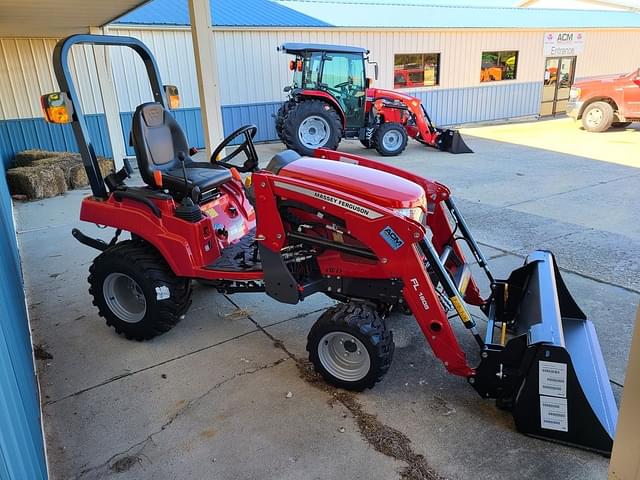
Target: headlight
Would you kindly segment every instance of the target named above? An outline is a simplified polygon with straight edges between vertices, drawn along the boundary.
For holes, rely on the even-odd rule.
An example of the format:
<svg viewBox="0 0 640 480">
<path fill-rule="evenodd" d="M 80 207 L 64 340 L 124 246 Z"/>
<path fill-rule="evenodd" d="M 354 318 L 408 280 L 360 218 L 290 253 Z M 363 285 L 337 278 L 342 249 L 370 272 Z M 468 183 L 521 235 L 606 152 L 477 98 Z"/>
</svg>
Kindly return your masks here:
<svg viewBox="0 0 640 480">
<path fill-rule="evenodd" d="M 581 89 L 576 87 L 572 87 L 570 90 L 569 98 L 579 98 L 581 93 Z"/>
<path fill-rule="evenodd" d="M 423 220 L 424 213 L 421 207 L 416 207 L 414 208 L 409 208 L 395 209 L 395 212 L 401 215 L 412 219 L 420 223 L 424 223 Z"/>
</svg>

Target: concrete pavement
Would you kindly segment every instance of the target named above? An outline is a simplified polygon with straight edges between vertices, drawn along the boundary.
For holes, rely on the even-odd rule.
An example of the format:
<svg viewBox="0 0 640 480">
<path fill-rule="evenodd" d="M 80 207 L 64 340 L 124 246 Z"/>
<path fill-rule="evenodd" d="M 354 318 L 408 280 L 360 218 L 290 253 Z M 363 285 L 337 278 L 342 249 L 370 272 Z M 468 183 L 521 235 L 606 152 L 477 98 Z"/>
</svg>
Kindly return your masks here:
<svg viewBox="0 0 640 480">
<path fill-rule="evenodd" d="M 34 338 L 53 358 L 37 361 L 43 395 L 45 429 L 53 478 L 124 478 L 309 479 L 342 478 L 385 479 L 399 478 L 504 479 L 541 477 L 551 479 L 605 479 L 609 460 L 597 455 L 525 437 L 515 431 L 511 417 L 477 395 L 462 379 L 448 375 L 431 353 L 412 317 L 393 315 L 389 320 L 396 342 L 395 360 L 386 378 L 373 389 L 354 396 L 327 386 L 308 371 L 305 348 L 307 329 L 332 301 L 316 295 L 295 306 L 285 306 L 261 294 L 222 295 L 197 285 L 193 305 L 185 320 L 166 335 L 145 343 L 130 342 L 114 334 L 97 315 L 87 292 L 86 275 L 94 252 L 74 241 L 69 230 L 76 225 L 88 233 L 108 238 L 108 233 L 77 222 L 81 190 L 54 199 L 15 205 Z M 640 296 L 640 231 L 635 220 L 640 202 L 639 165 L 626 166 L 529 147 L 466 136 L 476 154 L 453 156 L 411 143 L 402 157 L 384 160 L 450 185 L 477 238 L 485 246 L 496 275 L 507 275 L 533 247 L 554 250 L 570 290 L 596 326 L 612 381 L 623 383 L 633 320 Z M 476 361 L 474 342 L 467 331 L 455 328 L 472 361 Z M 260 155 L 266 162 L 280 145 L 260 145 Z M 344 142 L 341 149 L 357 153 L 367 152 L 356 142 Z M 622 389 L 613 385 L 618 401 Z"/>
</svg>

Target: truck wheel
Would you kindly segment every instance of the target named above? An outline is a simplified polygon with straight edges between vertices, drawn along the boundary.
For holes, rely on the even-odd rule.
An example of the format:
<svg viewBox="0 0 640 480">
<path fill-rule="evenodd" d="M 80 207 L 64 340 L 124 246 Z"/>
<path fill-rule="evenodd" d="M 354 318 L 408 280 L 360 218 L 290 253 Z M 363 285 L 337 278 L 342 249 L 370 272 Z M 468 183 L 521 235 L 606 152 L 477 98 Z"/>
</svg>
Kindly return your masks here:
<svg viewBox="0 0 640 480">
<path fill-rule="evenodd" d="M 391 365 L 394 349 L 392 332 L 387 329 L 384 321 L 372 306 L 358 303 L 343 303 L 330 308 L 320 316 L 309 332 L 306 347 L 315 370 L 320 373 L 327 382 L 338 387 L 356 391 L 372 388 L 376 382 L 380 381 Z"/>
<path fill-rule="evenodd" d="M 613 108 L 609 103 L 602 101 L 598 101 L 587 106 L 582 115 L 582 124 L 585 130 L 592 132 L 603 132 L 610 128 L 613 122 L 614 114 Z"/>
<path fill-rule="evenodd" d="M 284 122 L 286 115 L 288 111 L 295 102 L 287 101 L 280 106 L 277 112 L 275 119 L 275 129 L 279 139 L 284 142 L 283 131 Z"/>
<path fill-rule="evenodd" d="M 405 129 L 402 124 L 393 122 L 385 123 L 378 127 L 373 136 L 373 144 L 378 153 L 383 156 L 396 156 L 403 152 L 407 145 L 408 137 Z"/>
<path fill-rule="evenodd" d="M 612 125 L 613 128 L 625 128 L 631 125 L 633 123 L 631 122 L 613 122 Z"/>
<path fill-rule="evenodd" d="M 325 102 L 320 100 L 306 100 L 293 105 L 288 111 L 283 124 L 283 141 L 287 147 L 294 150 L 300 154 L 310 156 L 318 148 L 324 148 L 335 150 L 338 146 L 342 137 L 342 122 L 335 109 Z"/>
<path fill-rule="evenodd" d="M 90 285 L 89 292 L 93 297 L 93 303 L 98 309 L 100 315 L 105 318 L 108 326 L 114 327 L 117 333 L 138 341 L 147 340 L 166 332 L 179 322 L 190 306 L 192 289 L 190 279 L 181 278 L 176 276 L 160 254 L 151 246 L 140 240 L 130 240 L 121 242 L 106 250 L 93 260 L 88 279 Z"/>
</svg>

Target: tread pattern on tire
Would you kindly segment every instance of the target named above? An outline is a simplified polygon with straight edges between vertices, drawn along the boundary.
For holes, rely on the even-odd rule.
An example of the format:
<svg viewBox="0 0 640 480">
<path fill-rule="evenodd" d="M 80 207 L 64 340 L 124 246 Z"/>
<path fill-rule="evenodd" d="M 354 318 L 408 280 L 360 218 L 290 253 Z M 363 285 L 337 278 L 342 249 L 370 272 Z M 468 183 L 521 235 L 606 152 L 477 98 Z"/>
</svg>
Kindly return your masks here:
<svg viewBox="0 0 640 480">
<path fill-rule="evenodd" d="M 191 299 L 192 289 L 190 280 L 176 276 L 159 252 L 153 247 L 142 240 L 125 240 L 106 250 L 96 257 L 89 269 L 90 274 L 88 280 L 90 285 L 89 292 L 93 298 L 93 303 L 98 309 L 100 316 L 106 319 L 106 324 L 114 328 L 118 334 L 124 334 L 126 338 L 140 341 L 147 340 L 167 332 L 178 323 L 191 305 Z M 170 292 L 170 298 L 155 302 L 156 306 L 152 321 L 143 320 L 139 323 L 123 326 L 123 322 L 118 321 L 104 301 L 102 295 L 101 271 L 111 272 L 115 270 L 111 267 L 115 259 L 123 259 L 136 270 L 142 272 L 144 279 L 152 284 L 166 285 Z"/>
<path fill-rule="evenodd" d="M 394 122 L 387 123 L 384 123 L 377 128 L 372 137 L 372 145 L 381 156 L 396 156 L 401 154 L 406 148 L 408 141 L 408 136 L 405 129 L 401 124 Z M 393 152 L 390 152 L 385 149 L 382 143 L 382 138 L 388 131 L 394 129 L 402 130 L 402 143 L 399 149 Z"/>
<path fill-rule="evenodd" d="M 275 121 L 275 129 L 278 137 L 283 143 L 284 141 L 283 130 L 284 126 L 284 122 L 288 111 L 293 104 L 290 100 L 283 103 L 279 108 L 276 114 Z"/>
<path fill-rule="evenodd" d="M 306 348 L 309 353 L 309 358 L 317 372 L 321 374 L 327 382 L 339 387 L 355 391 L 361 391 L 367 388 L 371 388 L 380 381 L 390 368 L 395 348 L 392 331 L 388 330 L 384 321 L 372 306 L 361 303 L 341 303 L 326 310 L 318 319 L 310 330 Z M 317 354 L 317 343 L 326 333 L 337 330 L 360 333 L 361 339 L 366 339 L 365 345 L 372 346 L 369 350 L 372 368 L 367 376 L 357 382 L 344 382 L 336 379 L 326 372 L 321 364 Z"/>
<path fill-rule="evenodd" d="M 282 139 L 286 146 L 300 154 L 310 156 L 313 152 L 300 143 L 298 135 L 298 129 L 303 120 L 311 115 L 315 115 L 322 116 L 329 124 L 331 131 L 329 140 L 322 148 L 333 150 L 337 149 L 343 135 L 342 121 L 335 109 L 322 100 L 314 99 L 311 99 L 292 104 L 288 109 L 283 124 Z"/>
</svg>

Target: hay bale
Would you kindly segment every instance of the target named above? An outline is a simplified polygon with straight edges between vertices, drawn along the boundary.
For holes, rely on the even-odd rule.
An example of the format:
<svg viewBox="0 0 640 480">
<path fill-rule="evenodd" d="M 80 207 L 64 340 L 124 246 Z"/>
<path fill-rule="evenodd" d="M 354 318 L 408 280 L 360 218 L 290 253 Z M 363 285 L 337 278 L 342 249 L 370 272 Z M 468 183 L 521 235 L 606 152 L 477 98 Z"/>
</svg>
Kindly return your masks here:
<svg viewBox="0 0 640 480">
<path fill-rule="evenodd" d="M 42 159 L 60 156 L 65 154 L 65 152 L 53 152 L 44 150 L 36 149 L 32 149 L 19 152 L 15 155 L 15 163 L 17 167 L 31 166 L 34 161 Z"/>
<path fill-rule="evenodd" d="M 30 200 L 53 197 L 66 192 L 67 188 L 67 183 L 65 179 L 63 170 L 59 168 L 53 168 L 46 166 L 29 166 L 12 168 L 7 171 L 7 180 L 10 191 L 12 195 L 24 195 Z"/>
<path fill-rule="evenodd" d="M 69 182 L 69 186 L 74 189 L 83 187 L 88 185 L 88 178 L 84 166 L 81 161 L 80 163 L 73 166 L 70 171 Z M 114 165 L 112 160 L 102 157 L 98 157 L 98 162 L 101 173 L 104 178 L 106 176 L 114 171 Z"/>
<path fill-rule="evenodd" d="M 68 188 L 73 188 L 71 181 L 71 176 L 73 168 L 81 164 L 80 156 L 68 155 L 60 155 L 58 156 L 50 157 L 34 160 L 30 166 L 34 167 L 51 168 L 51 169 L 56 168 L 60 169 L 63 173 Z"/>
</svg>

